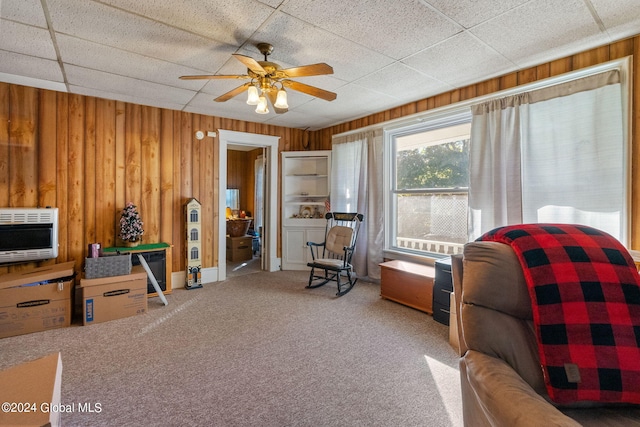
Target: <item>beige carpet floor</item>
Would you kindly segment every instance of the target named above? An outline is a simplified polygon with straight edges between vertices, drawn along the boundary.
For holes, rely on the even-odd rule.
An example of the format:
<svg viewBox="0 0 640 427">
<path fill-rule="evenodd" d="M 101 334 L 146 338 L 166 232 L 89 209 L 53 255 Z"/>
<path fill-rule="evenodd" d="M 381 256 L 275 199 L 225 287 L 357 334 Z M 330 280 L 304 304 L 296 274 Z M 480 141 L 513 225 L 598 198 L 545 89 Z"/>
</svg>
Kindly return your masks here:
<svg viewBox="0 0 640 427">
<path fill-rule="evenodd" d="M 304 288 L 308 275 L 304 272 L 260 272 L 235 277 L 194 290 L 176 290 L 168 296 L 169 306 L 163 306 L 157 297 L 150 299 L 147 314 L 84 327 L 78 325 L 56 330 L 0 339 L 0 369 L 60 351 L 63 364 L 62 403 L 100 403 L 101 413 L 71 413 L 62 415 L 63 426 L 448 426 L 461 426 L 461 407 L 456 353 L 448 343 L 448 328 L 434 321 L 429 315 L 380 298 L 378 285 L 360 281 L 350 293 L 340 298 L 335 297 L 335 284 L 312 290 Z"/>
</svg>

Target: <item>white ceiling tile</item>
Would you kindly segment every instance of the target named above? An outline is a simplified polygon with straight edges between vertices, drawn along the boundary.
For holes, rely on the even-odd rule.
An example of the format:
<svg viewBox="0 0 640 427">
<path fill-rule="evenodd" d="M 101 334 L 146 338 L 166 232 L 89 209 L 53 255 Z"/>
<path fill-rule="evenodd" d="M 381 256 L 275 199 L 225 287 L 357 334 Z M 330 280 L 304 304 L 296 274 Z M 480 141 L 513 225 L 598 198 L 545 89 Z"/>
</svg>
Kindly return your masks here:
<svg viewBox="0 0 640 427">
<path fill-rule="evenodd" d="M 213 72 L 237 49 L 233 46 L 215 42 L 209 39 L 108 6 L 98 3 L 81 0 L 49 0 L 51 20 L 55 31 L 109 46 L 198 69 Z"/>
<path fill-rule="evenodd" d="M 617 0 L 614 2 L 610 0 L 590 0 L 598 16 L 602 21 L 610 37 L 615 40 L 637 34 L 640 29 L 638 22 L 638 17 L 640 17 L 640 2 L 637 0 Z"/>
<path fill-rule="evenodd" d="M 357 80 L 355 83 L 359 85 L 400 99 L 405 101 L 421 99 L 426 97 L 453 89 L 453 87 L 447 84 L 433 78 L 425 75 L 401 63 L 395 63 Z"/>
<path fill-rule="evenodd" d="M 66 64 L 74 65 L 143 80 L 196 91 L 202 88 L 207 82 L 200 80 L 180 80 L 179 77 L 183 75 L 201 74 L 201 71 L 176 64 L 147 57 L 115 48 L 60 34 L 57 38 L 62 61 Z"/>
<path fill-rule="evenodd" d="M 606 35 L 600 32 L 599 28 L 588 9 L 582 0 L 533 0 L 520 7 L 511 10 L 470 30 L 475 35 L 502 54 L 522 67 L 538 64 L 551 57 L 556 58 L 572 52 L 588 49 L 596 44 L 605 42 Z"/>
<path fill-rule="evenodd" d="M 109 92 L 118 93 L 130 96 L 138 96 L 145 99 L 154 99 L 159 101 L 170 102 L 178 104 L 185 104 L 194 96 L 196 92 L 184 89 L 167 86 L 141 80 L 75 66 L 67 65 L 65 68 L 67 79 L 70 85 L 102 90 Z"/>
<path fill-rule="evenodd" d="M 314 99 L 294 109 L 299 112 L 310 114 L 320 113 L 322 115 L 335 118 L 339 116 L 359 117 L 381 110 L 380 106 L 387 105 L 399 105 L 398 99 L 354 84 L 349 84 L 342 87 L 337 90 L 337 98 L 333 101 L 328 102 L 320 99 Z"/>
<path fill-rule="evenodd" d="M 516 68 L 515 65 L 469 34 L 465 32 L 448 39 L 444 42 L 403 60 L 405 64 L 452 86 L 457 87 L 486 79 L 491 76 Z"/>
<path fill-rule="evenodd" d="M 263 115 L 255 113 L 255 106 L 248 105 L 243 100 L 236 98 L 230 100 L 223 103 L 214 102 L 208 95 L 198 94 L 185 106 L 184 111 L 230 118 L 261 123 L 267 121 L 269 115 Z"/>
<path fill-rule="evenodd" d="M 61 92 L 67 92 L 67 88 L 65 84 L 61 82 L 57 82 L 29 77 L 21 75 L 12 74 L 4 73 L 0 72 L 0 81 L 7 83 L 44 89 L 56 91 Z"/>
<path fill-rule="evenodd" d="M 0 50 L 0 72 L 57 82 L 64 82 L 61 69 L 57 61 L 9 52 Z"/>
<path fill-rule="evenodd" d="M 470 28 L 480 23 L 497 16 L 511 9 L 529 1 L 530 0 L 485 0 L 481 1 L 475 0 L 458 0 L 454 1 L 448 0 L 424 0 L 434 7 L 465 28 Z"/>
<path fill-rule="evenodd" d="M 251 43 L 266 42 L 271 43 L 274 47 L 274 51 L 270 58 L 275 62 L 282 62 L 298 66 L 323 62 L 333 67 L 335 77 L 348 82 L 368 74 L 379 67 L 392 63 L 392 59 L 331 33 L 282 13 L 276 13 L 267 22 L 251 39 Z"/>
<path fill-rule="evenodd" d="M 273 8 L 276 8 L 286 1 L 287 0 L 256 0 L 259 2 L 267 5 Z"/>
<path fill-rule="evenodd" d="M 0 18 L 40 27 L 47 28 L 46 19 L 42 8 L 42 4 L 40 0 L 14 0 L 8 1 L 0 1 Z"/>
<path fill-rule="evenodd" d="M 358 2 L 327 0 L 300 0 L 284 3 L 282 10 L 300 19 L 383 54 L 396 59 L 402 58 L 440 41 L 462 30 L 459 26 L 418 0 L 369 0 L 365 2 Z"/>
<path fill-rule="evenodd" d="M 148 99 L 140 97 L 138 94 L 125 94 L 117 92 L 113 92 L 97 89 L 70 85 L 70 92 L 76 94 L 125 102 L 130 103 L 174 110 L 182 110 L 182 104 L 178 104 L 168 101 L 164 101 L 156 99 Z"/>
<path fill-rule="evenodd" d="M 0 50 L 4 50 L 43 58 L 56 60 L 56 53 L 48 31 L 44 29 L 1 19 L 0 24 Z"/>
<path fill-rule="evenodd" d="M 274 114 L 265 122 L 271 125 L 282 126 L 304 129 L 317 129 L 319 124 L 330 122 L 331 118 L 321 116 L 317 114 L 313 115 L 299 112 L 294 110 L 291 110 L 283 114 Z"/>
<path fill-rule="evenodd" d="M 209 0 L 205 1 L 199 0 L 103 0 L 103 2 L 167 24 L 197 34 L 228 44 L 235 45 L 245 40 L 274 12 L 274 8 L 253 0 Z"/>
</svg>

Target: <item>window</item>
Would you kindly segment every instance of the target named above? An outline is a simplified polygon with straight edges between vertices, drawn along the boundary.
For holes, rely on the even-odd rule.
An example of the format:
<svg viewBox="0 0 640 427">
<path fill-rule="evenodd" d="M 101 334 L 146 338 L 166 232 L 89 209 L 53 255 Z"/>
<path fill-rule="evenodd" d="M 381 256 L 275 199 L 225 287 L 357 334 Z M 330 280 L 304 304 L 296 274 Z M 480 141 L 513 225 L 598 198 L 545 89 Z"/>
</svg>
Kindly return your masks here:
<svg viewBox="0 0 640 427">
<path fill-rule="evenodd" d="M 463 114 L 454 115 L 446 119 L 427 122 L 405 129 L 390 132 L 389 137 L 390 181 L 388 226 L 389 236 L 387 248 L 396 251 L 424 255 L 438 256 L 461 252 L 463 244 L 468 241 L 467 218 L 468 214 L 469 158 L 469 142 L 471 114 L 467 111 Z"/>
<path fill-rule="evenodd" d="M 595 227 L 615 236 L 624 244 L 628 244 L 630 177 L 629 120 L 630 113 L 629 82 L 630 58 L 619 60 L 471 100 L 392 123 L 384 129 L 384 247 L 386 257 L 439 256 L 461 252 L 465 243 L 496 227 L 510 224 L 541 222 L 577 223 Z M 477 120 L 479 106 L 492 110 L 491 103 L 504 110 L 514 106 L 510 99 L 527 99 L 523 116 L 508 115 L 501 121 L 488 120 L 483 124 Z"/>
<path fill-rule="evenodd" d="M 190 259 L 193 260 L 198 260 L 199 258 L 199 251 L 197 247 L 193 247 L 190 251 Z"/>
<path fill-rule="evenodd" d="M 470 240 L 496 227 L 522 223 L 566 223 L 590 226 L 609 233 L 626 245 L 628 241 L 629 150 L 625 119 L 627 115 L 625 95 L 629 93 L 625 88 L 625 72 L 621 68 L 571 73 L 568 80 L 518 94 L 494 99 L 473 106 L 470 164 Z"/>
<path fill-rule="evenodd" d="M 190 230 L 190 240 L 194 242 L 197 242 L 199 239 L 199 235 L 197 227 Z"/>
<path fill-rule="evenodd" d="M 190 222 L 199 222 L 198 217 L 198 210 L 194 209 L 190 211 Z"/>
</svg>

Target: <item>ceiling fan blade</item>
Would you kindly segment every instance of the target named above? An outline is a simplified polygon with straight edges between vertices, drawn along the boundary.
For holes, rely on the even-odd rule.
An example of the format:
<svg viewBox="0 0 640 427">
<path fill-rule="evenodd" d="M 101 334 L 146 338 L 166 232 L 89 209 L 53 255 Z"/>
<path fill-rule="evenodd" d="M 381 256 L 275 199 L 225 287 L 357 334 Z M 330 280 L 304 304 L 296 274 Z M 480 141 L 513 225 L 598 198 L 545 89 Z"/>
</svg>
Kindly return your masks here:
<svg viewBox="0 0 640 427">
<path fill-rule="evenodd" d="M 234 97 L 247 90 L 251 84 L 252 83 L 248 82 L 214 99 L 214 101 L 219 102 L 224 102 Z"/>
<path fill-rule="evenodd" d="M 180 79 L 185 80 L 189 80 L 210 79 L 250 79 L 250 76 L 246 75 L 189 75 L 187 76 L 181 76 Z"/>
<path fill-rule="evenodd" d="M 294 90 L 305 93 L 309 95 L 323 99 L 328 101 L 332 101 L 336 99 L 337 95 L 335 93 L 331 92 L 312 86 L 308 85 L 298 82 L 290 80 L 281 80 L 282 84 L 287 87 Z"/>
<path fill-rule="evenodd" d="M 252 71 L 258 75 L 263 76 L 267 74 L 266 70 L 256 61 L 252 58 L 241 54 L 233 54 L 233 56 L 245 65 L 248 69 Z"/>
<path fill-rule="evenodd" d="M 320 75 L 333 74 L 333 68 L 325 63 L 318 63 L 316 64 L 308 65 L 290 68 L 281 70 L 287 77 L 298 77 L 313 76 Z"/>
<path fill-rule="evenodd" d="M 277 94 L 275 90 L 270 90 L 266 92 L 268 98 L 274 110 L 277 114 L 282 114 L 287 112 L 289 110 L 286 108 L 279 108 L 275 107 L 276 100 L 277 98 Z"/>
</svg>

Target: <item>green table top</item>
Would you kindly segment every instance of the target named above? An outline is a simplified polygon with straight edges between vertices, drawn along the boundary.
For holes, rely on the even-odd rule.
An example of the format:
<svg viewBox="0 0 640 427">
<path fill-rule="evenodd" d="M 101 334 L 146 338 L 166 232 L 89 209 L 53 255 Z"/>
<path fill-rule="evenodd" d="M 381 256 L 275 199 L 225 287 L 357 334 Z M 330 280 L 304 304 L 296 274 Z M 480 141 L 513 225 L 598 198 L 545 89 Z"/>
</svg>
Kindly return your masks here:
<svg viewBox="0 0 640 427">
<path fill-rule="evenodd" d="M 120 247 L 111 247 L 103 248 L 103 252 L 111 253 L 112 252 L 122 252 L 139 251 L 143 251 L 168 248 L 171 246 L 167 243 L 160 242 L 162 243 L 157 243 L 141 244 L 135 247 L 128 247 L 124 246 Z"/>
</svg>

